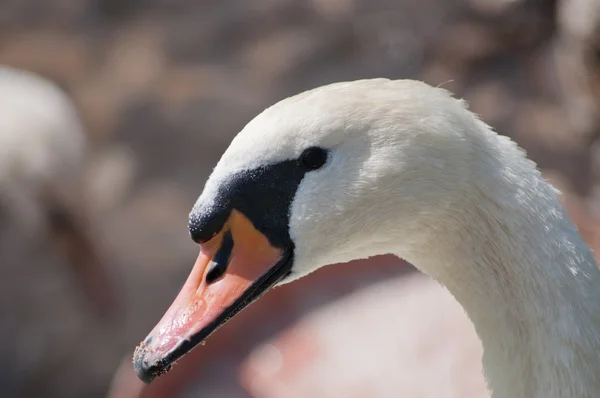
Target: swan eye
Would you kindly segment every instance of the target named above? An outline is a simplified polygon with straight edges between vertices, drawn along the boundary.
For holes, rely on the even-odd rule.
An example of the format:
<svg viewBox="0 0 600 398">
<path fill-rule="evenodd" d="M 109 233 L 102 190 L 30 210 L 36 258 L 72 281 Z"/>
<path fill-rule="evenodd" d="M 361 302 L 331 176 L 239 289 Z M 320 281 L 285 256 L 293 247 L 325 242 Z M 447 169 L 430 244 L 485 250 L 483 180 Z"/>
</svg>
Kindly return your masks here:
<svg viewBox="0 0 600 398">
<path fill-rule="evenodd" d="M 317 147 L 312 147 L 305 150 L 300 157 L 300 165 L 307 170 L 315 170 L 320 168 L 326 163 L 328 155 L 327 151 L 325 149 Z"/>
</svg>

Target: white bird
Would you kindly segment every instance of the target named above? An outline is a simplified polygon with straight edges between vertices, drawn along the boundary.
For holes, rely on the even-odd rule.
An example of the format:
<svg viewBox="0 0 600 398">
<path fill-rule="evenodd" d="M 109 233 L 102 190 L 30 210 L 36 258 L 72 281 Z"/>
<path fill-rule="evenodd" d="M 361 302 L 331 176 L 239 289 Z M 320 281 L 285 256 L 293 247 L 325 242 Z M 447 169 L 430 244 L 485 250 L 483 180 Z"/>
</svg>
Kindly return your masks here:
<svg viewBox="0 0 600 398">
<path fill-rule="evenodd" d="M 332 84 L 283 100 L 261 113 L 237 135 L 214 170 L 191 213 L 189 224 L 191 237 L 200 244 L 200 255 L 185 285 L 167 313 L 136 351 L 133 364 L 140 378 L 147 382 L 168 370 L 173 363 L 247 305 L 274 286 L 295 280 L 325 265 L 389 253 L 405 259 L 444 285 L 465 309 L 484 345 L 483 366 L 493 398 L 579 398 L 600 396 L 600 273 L 592 253 L 567 215 L 555 190 L 515 143 L 495 132 L 448 92 L 417 81 L 376 79 Z"/>
<path fill-rule="evenodd" d="M 0 65 L 0 168 L 0 209 L 5 222 L 10 221 L 31 239 L 35 239 L 40 230 L 48 235 L 56 246 L 60 246 L 72 271 L 88 296 L 100 312 L 114 311 L 114 289 L 106 271 L 102 266 L 101 251 L 94 239 L 88 224 L 85 201 L 86 197 L 84 175 L 87 152 L 84 130 L 74 105 L 65 93 L 49 80 L 26 71 Z"/>
</svg>

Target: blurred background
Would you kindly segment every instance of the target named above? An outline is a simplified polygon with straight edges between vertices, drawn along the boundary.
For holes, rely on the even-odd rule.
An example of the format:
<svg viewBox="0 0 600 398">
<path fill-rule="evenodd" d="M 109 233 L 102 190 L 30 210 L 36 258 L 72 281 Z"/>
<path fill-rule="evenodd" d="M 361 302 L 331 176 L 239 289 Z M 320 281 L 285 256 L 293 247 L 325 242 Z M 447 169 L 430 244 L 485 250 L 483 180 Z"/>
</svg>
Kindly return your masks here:
<svg viewBox="0 0 600 398">
<path fill-rule="evenodd" d="M 389 256 L 327 268 L 297 283 L 274 290 L 232 321 L 150 387 L 144 389 L 131 370 L 131 352 L 158 321 L 185 280 L 199 250 L 188 237 L 187 216 L 208 175 L 234 135 L 257 113 L 282 98 L 331 82 L 373 77 L 414 78 L 447 88 L 469 101 L 471 109 L 500 132 L 517 140 L 563 193 L 563 200 L 588 243 L 599 249 L 597 216 L 600 210 L 600 111 L 600 1 L 591 0 L 0 0 L 0 64 L 31 71 L 57 84 L 73 101 L 88 148 L 79 166 L 82 197 L 58 188 L 20 214 L 8 200 L 0 214 L 0 397 L 207 397 L 214 398 L 363 397 L 487 397 L 481 373 L 479 343 L 464 313 L 442 288 L 414 272 L 411 266 Z M 20 167 L 0 158 L 0 168 L 20 170 L 37 156 L 28 143 L 0 139 L 0 155 L 9 160 L 22 153 Z M 0 120 L 14 118 L 13 127 L 39 117 L 27 104 L 18 113 L 10 108 L 11 98 L 1 102 Z M 7 197 L 18 191 L 17 182 L 3 184 L 0 177 L 0 190 Z M 0 135 L 25 134 L 33 127 L 5 129 Z M 38 206 L 45 217 L 28 217 Z"/>
</svg>

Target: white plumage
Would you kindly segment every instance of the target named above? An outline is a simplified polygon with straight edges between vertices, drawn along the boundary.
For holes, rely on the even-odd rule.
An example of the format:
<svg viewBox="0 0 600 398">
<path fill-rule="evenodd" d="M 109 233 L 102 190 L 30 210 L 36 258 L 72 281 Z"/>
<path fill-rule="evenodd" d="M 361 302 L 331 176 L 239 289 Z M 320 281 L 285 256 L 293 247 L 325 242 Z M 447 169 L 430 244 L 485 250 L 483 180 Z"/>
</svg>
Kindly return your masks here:
<svg viewBox="0 0 600 398">
<path fill-rule="evenodd" d="M 3 66 L 0 70 L 0 107 L 3 111 L 0 116 L 0 194 L 12 210 L 18 210 L 20 219 L 31 221 L 38 218 L 45 196 L 52 194 L 66 196 L 79 194 L 85 158 L 85 138 L 81 122 L 71 101 L 59 88 L 50 81 L 28 72 Z"/>
<path fill-rule="evenodd" d="M 298 157 L 307 146 L 329 147 L 332 155 L 326 166 L 305 176 L 294 198 L 290 218 L 290 234 L 296 246 L 292 280 L 326 265 L 390 252 L 406 259 L 427 274 L 444 284 L 462 305 L 473 322 L 484 347 L 483 365 L 494 398 L 588 398 L 600 396 L 600 274 L 590 248 L 585 244 L 560 203 L 556 191 L 512 140 L 497 134 L 446 91 L 416 81 L 376 79 L 333 84 L 283 100 L 253 119 L 232 142 L 213 172 L 194 212 L 212 203 L 216 190 L 235 172 Z"/>
<path fill-rule="evenodd" d="M 100 251 L 97 244 L 91 236 L 87 218 L 86 189 L 84 179 L 87 155 L 86 139 L 81 121 L 73 104 L 66 94 L 50 81 L 32 73 L 8 67 L 0 67 L 0 159 L 0 215 L 11 221 L 10 226 L 20 228 L 28 238 L 39 238 L 39 232 L 47 234 L 65 253 L 67 261 L 88 295 L 101 310 L 112 310 L 114 293 L 101 264 Z"/>
</svg>

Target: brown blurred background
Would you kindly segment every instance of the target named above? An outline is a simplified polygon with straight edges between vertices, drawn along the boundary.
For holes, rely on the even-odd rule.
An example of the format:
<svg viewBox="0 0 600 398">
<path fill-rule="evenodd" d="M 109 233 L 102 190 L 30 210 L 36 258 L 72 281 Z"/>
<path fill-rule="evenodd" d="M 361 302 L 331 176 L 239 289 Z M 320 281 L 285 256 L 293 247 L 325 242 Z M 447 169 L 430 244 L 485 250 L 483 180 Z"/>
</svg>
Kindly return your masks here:
<svg viewBox="0 0 600 398">
<path fill-rule="evenodd" d="M 9 222 L 0 222 L 0 397 L 96 397 L 131 398 L 142 389 L 130 369 L 130 353 L 157 322 L 187 276 L 198 250 L 187 234 L 187 216 L 209 173 L 234 135 L 258 112 L 284 97 L 330 82 L 372 77 L 415 78 L 450 89 L 469 101 L 471 108 L 501 133 L 515 138 L 565 194 L 563 198 L 589 244 L 596 246 L 600 172 L 599 132 L 600 50 L 599 1 L 589 0 L 101 0 L 0 0 L 0 64 L 26 69 L 53 80 L 69 94 L 80 111 L 92 149 L 85 172 L 95 239 L 105 249 L 106 264 L 118 291 L 120 309 L 111 316 L 95 316 L 53 246 L 44 239 L 27 239 Z M 276 289 L 234 320 L 141 395 L 152 397 L 432 397 L 431 384 L 464 383 L 463 391 L 435 397 L 482 396 L 477 342 L 468 322 L 446 294 L 411 273 L 409 266 L 385 257 L 373 261 L 334 266 L 299 283 Z M 443 364 L 408 378 L 411 364 L 392 354 L 414 346 L 425 347 L 428 364 Z M 401 309 L 408 296 L 419 305 Z M 343 355 L 324 348 L 329 340 Z M 445 355 L 459 358 L 444 368 Z M 393 345 L 403 332 L 404 349 Z"/>
</svg>

